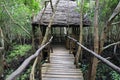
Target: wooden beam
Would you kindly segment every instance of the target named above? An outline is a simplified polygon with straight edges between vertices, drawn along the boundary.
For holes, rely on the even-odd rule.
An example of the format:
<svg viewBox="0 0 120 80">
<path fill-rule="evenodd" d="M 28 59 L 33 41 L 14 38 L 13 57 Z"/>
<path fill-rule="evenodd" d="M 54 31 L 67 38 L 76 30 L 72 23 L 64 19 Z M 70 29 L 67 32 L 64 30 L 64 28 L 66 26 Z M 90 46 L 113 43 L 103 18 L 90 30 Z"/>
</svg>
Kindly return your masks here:
<svg viewBox="0 0 120 80">
<path fill-rule="evenodd" d="M 120 41 L 113 43 L 108 45 L 104 47 L 103 46 L 103 50 L 104 50 L 114 45 L 120 44 Z"/>
<path fill-rule="evenodd" d="M 109 61 L 96 53 L 93 51 L 89 49 L 81 44 L 75 39 L 69 36 L 67 36 L 68 38 L 74 41 L 80 46 L 84 49 L 89 52 L 97 58 L 103 62 L 114 70 L 120 74 L 120 68 Z"/>
<path fill-rule="evenodd" d="M 50 4 L 51 6 L 52 12 L 54 12 L 53 3 L 52 5 L 52 0 L 50 0 Z"/>
<path fill-rule="evenodd" d="M 6 80 L 15 80 L 16 78 L 17 77 L 24 71 L 31 61 L 37 57 L 37 55 L 38 57 L 41 51 L 42 50 L 49 44 L 50 44 L 53 38 L 52 36 L 49 41 L 38 49 L 35 53 L 35 54 L 32 55 L 26 59 L 24 61 L 18 69 L 17 67 L 17 71 L 16 69 L 12 74 L 10 74 Z"/>
</svg>

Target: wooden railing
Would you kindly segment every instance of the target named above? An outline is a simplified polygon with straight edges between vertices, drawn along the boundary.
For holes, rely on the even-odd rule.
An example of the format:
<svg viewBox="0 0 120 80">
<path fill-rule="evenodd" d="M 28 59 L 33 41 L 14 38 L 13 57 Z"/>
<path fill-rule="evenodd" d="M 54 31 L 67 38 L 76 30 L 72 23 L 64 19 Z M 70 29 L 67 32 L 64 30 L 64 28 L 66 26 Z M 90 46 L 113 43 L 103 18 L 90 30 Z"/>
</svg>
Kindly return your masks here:
<svg viewBox="0 0 120 80">
<path fill-rule="evenodd" d="M 35 54 L 32 55 L 26 59 L 24 61 L 17 70 L 15 70 L 11 75 L 10 74 L 6 80 L 14 80 L 24 71 L 31 61 L 40 55 L 42 50 L 49 44 L 52 42 L 53 37 L 51 37 L 49 41 L 38 49 L 35 53 Z M 40 56 L 40 58 L 41 58 L 41 57 Z"/>
<path fill-rule="evenodd" d="M 67 36 L 67 38 L 75 42 L 76 42 L 76 44 L 80 46 L 87 51 L 100 60 L 110 67 L 114 70 L 120 74 L 120 68 L 109 61 L 96 53 L 93 51 L 84 46 L 75 39 L 69 36 Z"/>
</svg>

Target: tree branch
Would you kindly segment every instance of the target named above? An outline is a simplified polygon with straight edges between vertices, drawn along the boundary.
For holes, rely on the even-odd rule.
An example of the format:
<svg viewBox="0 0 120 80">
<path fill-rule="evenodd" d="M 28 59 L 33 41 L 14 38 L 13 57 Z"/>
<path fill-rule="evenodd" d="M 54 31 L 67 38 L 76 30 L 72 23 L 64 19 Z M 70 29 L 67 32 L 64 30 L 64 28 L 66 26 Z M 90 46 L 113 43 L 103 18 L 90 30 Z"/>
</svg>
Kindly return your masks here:
<svg viewBox="0 0 120 80">
<path fill-rule="evenodd" d="M 53 38 L 52 36 L 49 41 L 38 49 L 35 53 L 35 54 L 32 55 L 26 59 L 24 61 L 19 68 L 10 75 L 8 77 L 6 80 L 15 80 L 15 78 L 21 74 L 29 64 L 31 61 L 32 60 L 38 56 L 39 56 L 41 50 L 45 48 L 48 44 L 50 44 Z"/>
<path fill-rule="evenodd" d="M 30 36 L 32 36 L 30 34 L 24 27 L 14 20 L 13 16 L 11 16 L 11 15 L 7 9 L 5 5 L 7 3 L 3 0 L 4 2 L 3 6 L 5 10 L 13 22 L 13 23 L 17 25 L 22 29 Z"/>
<path fill-rule="evenodd" d="M 120 74 L 120 68 L 109 61 L 96 53 L 93 51 L 89 49 L 81 44 L 75 39 L 69 36 L 67 36 L 68 38 L 74 41 L 80 46 L 84 49 L 89 52 L 97 58 L 103 62 L 114 70 Z"/>
<path fill-rule="evenodd" d="M 50 4 L 52 9 L 52 12 L 54 12 L 53 3 L 52 5 L 52 0 L 50 0 Z"/>
<path fill-rule="evenodd" d="M 103 46 L 103 50 L 104 50 L 114 45 L 120 44 L 120 41 L 113 43 L 108 45 L 104 47 Z"/>
<path fill-rule="evenodd" d="M 120 23 L 120 21 L 112 23 L 112 25 L 115 25 Z"/>
</svg>

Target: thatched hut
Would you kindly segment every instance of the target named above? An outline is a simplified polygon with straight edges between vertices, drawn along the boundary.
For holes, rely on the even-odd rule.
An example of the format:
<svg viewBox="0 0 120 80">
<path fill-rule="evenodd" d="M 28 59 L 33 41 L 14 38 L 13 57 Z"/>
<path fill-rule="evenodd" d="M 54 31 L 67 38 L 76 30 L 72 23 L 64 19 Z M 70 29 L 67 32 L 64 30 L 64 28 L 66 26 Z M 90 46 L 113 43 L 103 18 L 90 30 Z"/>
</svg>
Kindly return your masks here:
<svg viewBox="0 0 120 80">
<path fill-rule="evenodd" d="M 80 15 L 78 11 L 77 10 L 77 5 L 75 1 L 73 0 L 60 0 L 57 6 L 54 20 L 52 24 L 52 28 L 51 32 L 53 36 L 54 34 L 54 38 L 55 37 L 53 41 L 54 43 L 57 42 L 57 43 L 60 42 L 64 42 L 64 36 L 66 33 L 67 28 L 69 27 L 69 31 L 70 33 L 79 34 L 80 19 Z M 34 32 L 36 27 L 40 25 L 42 33 L 43 33 L 43 37 L 44 36 L 46 28 L 48 25 L 52 14 L 52 10 L 50 4 L 49 2 L 46 8 L 45 12 L 43 16 L 42 15 L 43 11 L 44 9 L 41 10 L 38 15 L 33 18 L 32 25 L 34 31 L 32 32 Z M 90 22 L 88 18 L 86 17 L 84 17 L 83 21 L 83 25 L 84 27 L 88 27 L 90 26 Z M 57 0 L 52 0 L 53 4 L 53 8 Z M 41 15 L 42 17 L 41 19 Z"/>
</svg>

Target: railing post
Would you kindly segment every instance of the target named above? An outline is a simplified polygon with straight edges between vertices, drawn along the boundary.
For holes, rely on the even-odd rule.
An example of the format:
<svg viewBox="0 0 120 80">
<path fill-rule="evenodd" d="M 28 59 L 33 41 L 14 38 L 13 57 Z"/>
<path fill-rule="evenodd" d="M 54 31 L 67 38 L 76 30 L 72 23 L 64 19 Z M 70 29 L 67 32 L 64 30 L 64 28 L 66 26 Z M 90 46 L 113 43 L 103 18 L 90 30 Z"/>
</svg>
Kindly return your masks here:
<svg viewBox="0 0 120 80">
<path fill-rule="evenodd" d="M 69 39 L 69 54 L 71 54 L 71 47 L 72 49 L 71 41 Z"/>
<path fill-rule="evenodd" d="M 48 46 L 48 63 L 50 63 L 50 43 Z"/>
<path fill-rule="evenodd" d="M 68 36 L 65 36 L 66 40 L 66 47 L 69 51 L 70 47 L 70 40 L 66 37 Z"/>
<path fill-rule="evenodd" d="M 38 64 L 39 62 L 38 66 L 39 72 L 39 80 L 42 80 L 42 62 L 41 64 L 42 58 L 42 54 L 40 54 L 39 57 L 38 61 L 39 60 Z"/>
<path fill-rule="evenodd" d="M 53 48 L 51 44 L 50 43 L 50 48 L 52 54 L 53 52 Z"/>
<path fill-rule="evenodd" d="M 103 62 L 114 70 L 120 74 L 120 68 L 109 61 L 103 57 L 99 55 L 93 51 L 82 45 L 81 43 L 77 42 L 77 40 L 69 36 L 67 37 L 75 42 L 84 49 L 90 53 L 95 57 Z"/>
</svg>

